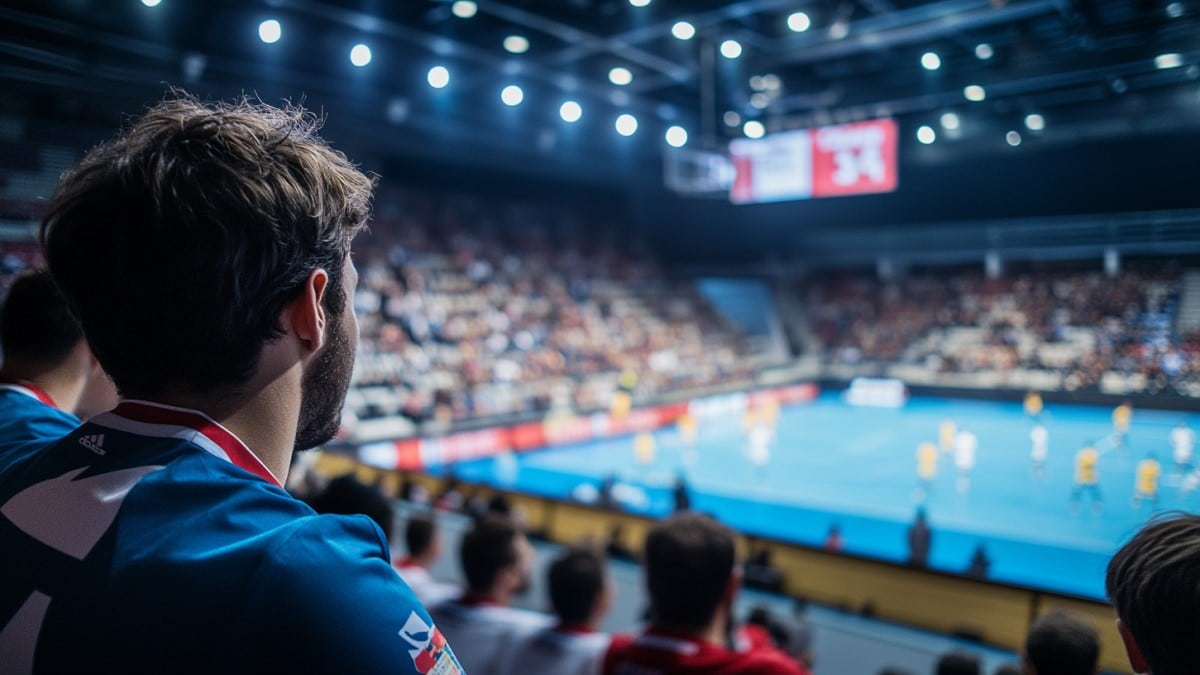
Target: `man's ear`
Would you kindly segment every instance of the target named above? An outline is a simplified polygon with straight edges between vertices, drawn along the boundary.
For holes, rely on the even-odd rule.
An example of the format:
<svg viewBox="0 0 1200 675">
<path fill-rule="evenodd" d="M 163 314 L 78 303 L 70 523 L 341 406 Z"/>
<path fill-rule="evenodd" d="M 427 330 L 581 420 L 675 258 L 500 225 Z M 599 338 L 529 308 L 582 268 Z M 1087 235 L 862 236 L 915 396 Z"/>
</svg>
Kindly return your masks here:
<svg viewBox="0 0 1200 675">
<path fill-rule="evenodd" d="M 1126 625 L 1118 617 L 1117 622 L 1117 627 L 1125 647 L 1129 662 L 1134 672 L 1140 674 L 1149 673 L 1149 668 L 1141 652 L 1140 648 Z"/>
<path fill-rule="evenodd" d="M 325 269 L 318 268 L 313 270 L 305 281 L 301 292 L 295 300 L 287 307 L 286 312 L 295 335 L 307 348 L 311 352 L 315 352 L 325 345 L 324 331 L 327 317 L 322 300 L 328 284 L 329 276 Z"/>
</svg>

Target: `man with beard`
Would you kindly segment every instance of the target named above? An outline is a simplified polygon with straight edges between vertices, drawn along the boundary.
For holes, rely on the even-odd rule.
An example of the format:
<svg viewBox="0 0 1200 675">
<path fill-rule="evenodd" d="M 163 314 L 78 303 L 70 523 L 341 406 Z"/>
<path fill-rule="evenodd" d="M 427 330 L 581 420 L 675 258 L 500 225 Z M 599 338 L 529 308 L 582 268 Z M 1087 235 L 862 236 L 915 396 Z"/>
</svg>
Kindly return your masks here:
<svg viewBox="0 0 1200 675">
<path fill-rule="evenodd" d="M 430 607 L 430 611 L 437 624 L 455 646 L 455 652 L 467 672 L 473 675 L 491 675 L 500 672 L 510 650 L 536 632 L 553 625 L 549 616 L 509 607 L 511 600 L 528 589 L 535 558 L 535 552 L 523 532 L 507 517 L 491 513 L 478 520 L 462 540 L 460 547 L 460 560 L 466 581 L 466 589 L 461 598 Z"/>
<path fill-rule="evenodd" d="M 157 105 L 116 139 L 93 150 L 62 180 L 39 230 L 49 269 L 79 319 L 94 353 L 123 396 L 116 408 L 0 472 L 0 550 L 4 550 L 5 583 L 0 590 L 0 660 L 6 673 L 109 672 L 340 672 L 459 673 L 460 667 L 428 615 L 389 565 L 387 542 L 379 527 L 363 516 L 320 516 L 282 490 L 292 454 L 327 441 L 335 433 L 356 350 L 357 326 L 351 299 L 358 276 L 350 259 L 351 241 L 369 216 L 372 181 L 318 138 L 311 114 L 244 103 L 210 106 L 180 97 Z"/>
</svg>

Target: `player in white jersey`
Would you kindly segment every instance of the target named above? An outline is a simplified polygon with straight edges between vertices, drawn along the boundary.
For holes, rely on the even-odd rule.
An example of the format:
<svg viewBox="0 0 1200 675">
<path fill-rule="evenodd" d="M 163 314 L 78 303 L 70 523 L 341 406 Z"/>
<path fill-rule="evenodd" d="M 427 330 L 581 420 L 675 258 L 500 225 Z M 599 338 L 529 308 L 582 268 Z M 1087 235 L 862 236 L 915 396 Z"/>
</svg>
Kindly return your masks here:
<svg viewBox="0 0 1200 675">
<path fill-rule="evenodd" d="M 771 446 L 774 439 L 774 430 L 765 423 L 756 423 L 749 429 L 747 451 L 750 462 L 758 472 L 764 471 L 770 460 Z"/>
<path fill-rule="evenodd" d="M 1048 456 L 1048 432 L 1045 426 L 1039 423 L 1034 425 L 1030 432 L 1032 469 L 1035 477 L 1043 477 L 1045 472 L 1045 462 Z"/>
<path fill-rule="evenodd" d="M 1196 436 L 1194 431 L 1187 425 L 1186 421 L 1181 421 L 1170 433 L 1169 438 L 1176 470 L 1181 473 L 1191 468 Z"/>
<path fill-rule="evenodd" d="M 977 436 L 973 433 L 965 430 L 956 433 L 953 444 L 954 452 L 954 462 L 958 473 L 957 488 L 960 493 L 965 493 L 969 490 L 970 474 L 976 463 Z"/>
</svg>

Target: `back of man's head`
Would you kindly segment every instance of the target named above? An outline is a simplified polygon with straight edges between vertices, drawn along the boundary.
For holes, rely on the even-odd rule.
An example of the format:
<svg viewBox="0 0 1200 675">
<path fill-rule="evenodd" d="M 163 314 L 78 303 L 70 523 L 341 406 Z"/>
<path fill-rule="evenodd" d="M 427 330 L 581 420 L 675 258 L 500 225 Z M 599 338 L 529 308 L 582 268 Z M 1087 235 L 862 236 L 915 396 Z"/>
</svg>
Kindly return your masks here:
<svg viewBox="0 0 1200 675">
<path fill-rule="evenodd" d="M 436 530 L 434 518 L 427 514 L 414 514 L 409 519 L 405 528 L 405 541 L 409 557 L 414 558 L 420 558 L 430 551 L 435 544 Z"/>
<path fill-rule="evenodd" d="M 692 512 L 683 512 L 671 517 L 654 527 L 647 536 L 644 549 L 646 576 L 654 623 L 681 630 L 695 631 L 703 629 L 709 625 L 722 602 L 734 573 L 735 557 L 735 537 L 733 532 L 710 517 Z"/>
<path fill-rule="evenodd" d="M 602 556 L 591 548 L 583 547 L 573 547 L 566 550 L 551 563 L 548 572 L 548 586 L 550 599 L 554 612 L 561 622 L 568 624 L 585 624 L 594 619 L 605 588 L 605 562 Z"/>
<path fill-rule="evenodd" d="M 1106 588 L 1120 621 L 1131 662 L 1137 672 L 1149 672 L 1155 675 L 1181 675 L 1200 671 L 1200 653 L 1196 650 L 1200 641 L 1200 516 L 1177 514 L 1147 525 L 1114 555 L 1108 566 Z"/>
<path fill-rule="evenodd" d="M 1033 675 L 1092 675 L 1096 673 L 1099 650 L 1098 634 L 1095 628 L 1083 618 L 1065 610 L 1055 609 L 1043 615 L 1034 622 L 1027 635 L 1024 647 L 1024 654 L 1027 665 Z"/>
<path fill-rule="evenodd" d="M 315 135 L 320 120 L 298 108 L 279 109 L 246 102 L 210 106 L 182 96 L 155 106 L 114 140 L 91 150 L 78 166 L 63 177 L 41 225 L 40 236 L 50 270 L 79 319 L 97 358 L 126 397 L 155 398 L 169 392 L 209 395 L 237 392 L 256 372 L 263 345 L 283 335 L 280 314 L 303 293 L 311 273 L 321 268 L 329 275 L 322 302 L 332 326 L 341 318 L 345 301 L 343 271 L 352 240 L 369 215 L 373 182 Z"/>
<path fill-rule="evenodd" d="M 520 557 L 517 540 L 523 535 L 510 519 L 495 515 L 488 515 L 477 520 L 471 530 L 462 538 L 460 552 L 461 564 L 470 592 L 484 594 L 492 592 L 496 581 L 501 572 L 518 564 Z"/>
<path fill-rule="evenodd" d="M 393 535 L 394 512 L 390 503 L 377 489 L 361 482 L 352 474 L 346 474 L 330 481 L 324 490 L 312 499 L 311 505 L 316 512 L 323 514 L 354 515 L 366 515 L 379 525 L 389 540 Z"/>
<path fill-rule="evenodd" d="M 972 654 L 961 651 L 952 651 L 943 655 L 938 659 L 935 670 L 936 675 L 981 675 L 981 669 L 980 658 Z"/>
<path fill-rule="evenodd" d="M 0 313 L 0 346 L 6 369 L 18 369 L 24 372 L 43 371 L 55 368 L 67 358 L 83 337 L 79 324 L 72 314 L 65 299 L 47 269 L 26 271 L 18 276 L 11 286 Z"/>
</svg>

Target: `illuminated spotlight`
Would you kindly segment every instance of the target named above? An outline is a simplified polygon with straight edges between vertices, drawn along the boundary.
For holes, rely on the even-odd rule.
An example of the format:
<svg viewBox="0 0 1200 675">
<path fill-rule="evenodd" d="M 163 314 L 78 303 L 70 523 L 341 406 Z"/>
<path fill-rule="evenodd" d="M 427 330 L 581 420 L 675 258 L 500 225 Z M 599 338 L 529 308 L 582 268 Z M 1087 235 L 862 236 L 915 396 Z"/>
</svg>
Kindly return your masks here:
<svg viewBox="0 0 1200 675">
<path fill-rule="evenodd" d="M 738 127 L 741 123 L 741 118 L 740 114 L 734 111 L 726 111 L 723 116 L 723 120 L 726 125 L 730 127 Z"/>
<path fill-rule="evenodd" d="M 920 61 L 923 68 L 930 71 L 938 70 L 941 66 L 941 60 L 939 55 L 934 52 L 925 52 L 921 57 Z"/>
<path fill-rule="evenodd" d="M 696 30 L 692 24 L 686 21 L 677 21 L 672 27 L 671 31 L 673 36 L 680 40 L 689 40 L 695 36 Z"/>
<path fill-rule="evenodd" d="M 142 3 L 147 7 L 157 7 L 161 2 L 161 0 L 142 0 Z"/>
<path fill-rule="evenodd" d="M 976 56 L 979 60 L 990 60 L 994 55 L 994 48 L 988 43 L 980 43 L 976 45 L 974 52 Z"/>
<path fill-rule="evenodd" d="M 258 28 L 258 34 L 262 42 L 270 44 L 280 41 L 282 33 L 280 21 L 274 19 L 269 19 L 261 22 Z"/>
<path fill-rule="evenodd" d="M 473 17 L 477 12 L 477 7 L 475 2 L 468 0 L 456 0 L 451 6 L 452 13 L 457 17 L 465 19 Z"/>
<path fill-rule="evenodd" d="M 738 58 L 742 53 L 742 46 L 735 40 L 729 39 L 722 42 L 720 46 L 720 52 L 725 58 L 732 59 Z"/>
<path fill-rule="evenodd" d="M 803 12 L 796 12 L 791 14 L 787 18 L 787 25 L 789 29 L 795 32 L 803 32 L 808 30 L 811 26 L 811 21 L 809 16 Z"/>
<path fill-rule="evenodd" d="M 828 34 L 831 39 L 840 40 L 844 38 L 849 34 L 850 30 L 849 21 L 841 20 L 831 25 L 828 31 Z"/>
<path fill-rule="evenodd" d="M 755 93 L 750 98 L 750 105 L 757 109 L 764 109 L 770 104 L 770 97 L 764 93 Z"/>
<path fill-rule="evenodd" d="M 448 69 L 443 66 L 435 66 L 428 71 L 427 80 L 430 86 L 436 89 L 440 89 L 445 87 L 449 84 L 450 76 Z"/>
<path fill-rule="evenodd" d="M 525 53 L 529 48 L 529 43 L 528 39 L 520 35 L 509 35 L 503 39 L 503 46 L 506 51 L 515 54 Z"/>
<path fill-rule="evenodd" d="M 1179 2 L 1171 2 L 1166 7 L 1166 14 L 1171 18 L 1179 18 L 1185 13 L 1185 9 L 1183 3 Z"/>
<path fill-rule="evenodd" d="M 627 85 L 632 82 L 633 76 L 629 70 L 623 67 L 614 67 L 609 71 L 608 78 L 614 84 L 621 86 Z"/>
<path fill-rule="evenodd" d="M 629 0 L 630 4 L 635 7 L 644 7 L 650 4 L 651 0 Z"/>
<path fill-rule="evenodd" d="M 970 101 L 977 102 L 983 101 L 986 97 L 986 93 L 983 87 L 978 85 L 970 85 L 964 88 L 963 93 L 965 98 Z"/>
<path fill-rule="evenodd" d="M 959 129 L 960 125 L 960 118 L 956 113 L 950 112 L 945 112 L 940 117 L 940 123 L 943 129 L 950 131 Z"/>
<path fill-rule="evenodd" d="M 615 122 L 615 127 L 618 133 L 626 137 L 631 136 L 636 132 L 638 125 L 637 118 L 630 114 L 626 113 L 618 116 Z"/>
<path fill-rule="evenodd" d="M 523 91 L 518 85 L 508 85 L 501 91 L 501 100 L 507 105 L 511 107 L 519 105 L 523 100 Z"/>
<path fill-rule="evenodd" d="M 763 124 L 756 120 L 749 120 L 743 126 L 743 132 L 748 138 L 755 139 L 762 138 L 765 134 L 765 128 Z"/>
<path fill-rule="evenodd" d="M 1155 66 L 1159 69 L 1167 69 L 1179 67 L 1183 65 L 1182 55 L 1178 53 L 1167 53 L 1158 55 L 1154 59 Z"/>
<path fill-rule="evenodd" d="M 933 128 L 927 125 L 919 127 L 916 134 L 918 141 L 925 145 L 932 144 L 936 139 L 936 134 Z"/>
<path fill-rule="evenodd" d="M 1031 113 L 1026 116 L 1024 120 L 1025 126 L 1031 131 L 1039 132 L 1044 130 L 1045 126 L 1045 122 L 1044 118 L 1041 114 Z"/>
<path fill-rule="evenodd" d="M 667 129 L 665 136 L 666 141 L 670 146 L 678 148 L 686 144 L 688 136 L 686 130 L 680 126 L 672 126 Z"/>
<path fill-rule="evenodd" d="M 568 100 L 561 105 L 559 110 L 560 116 L 564 121 L 571 123 L 578 121 L 581 117 L 582 113 L 582 109 L 579 103 Z"/>
<path fill-rule="evenodd" d="M 765 89 L 764 78 L 758 75 L 754 75 L 749 80 L 749 86 L 755 91 L 761 91 Z"/>
<path fill-rule="evenodd" d="M 370 49 L 366 44 L 358 43 L 350 50 L 350 59 L 353 65 L 357 67 L 363 67 L 369 64 L 372 58 L 372 54 Z"/>
<path fill-rule="evenodd" d="M 768 74 L 763 76 L 762 80 L 765 91 L 778 91 L 781 87 L 781 80 L 776 74 Z"/>
<path fill-rule="evenodd" d="M 1007 132 L 1005 137 L 1006 141 L 1010 146 L 1015 147 L 1020 145 L 1022 141 L 1021 135 L 1015 130 L 1011 130 Z"/>
</svg>

